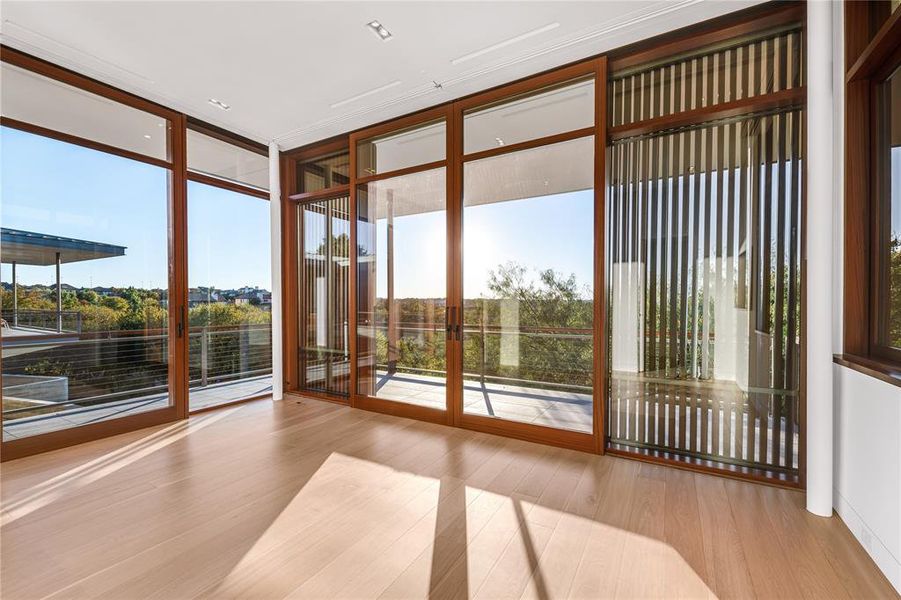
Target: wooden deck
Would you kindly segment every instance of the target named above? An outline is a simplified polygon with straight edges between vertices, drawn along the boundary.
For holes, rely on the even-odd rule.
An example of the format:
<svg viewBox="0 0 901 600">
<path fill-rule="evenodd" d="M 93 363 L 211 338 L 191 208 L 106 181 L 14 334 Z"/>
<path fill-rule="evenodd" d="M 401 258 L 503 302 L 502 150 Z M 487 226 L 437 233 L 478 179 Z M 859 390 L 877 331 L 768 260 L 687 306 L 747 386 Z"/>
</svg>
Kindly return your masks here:
<svg viewBox="0 0 901 600">
<path fill-rule="evenodd" d="M 145 430 L 3 464 L 0 588 L 2 598 L 162 598 L 646 598 L 655 597 L 728 598 L 897 598 L 896 594 L 838 517 L 823 519 L 805 512 L 802 493 L 610 457 L 569 451 L 304 399 L 259 401 L 198 415 L 186 422 Z"/>
<path fill-rule="evenodd" d="M 479 381 L 465 380 L 463 393 L 464 409 L 467 413 L 590 433 L 592 429 L 592 412 L 593 402 L 591 394 L 493 383 L 487 383 L 483 386 Z M 389 376 L 384 370 L 377 373 L 379 383 L 376 397 L 444 410 L 446 406 L 446 394 L 444 378 L 414 374 L 398 373 Z"/>
</svg>

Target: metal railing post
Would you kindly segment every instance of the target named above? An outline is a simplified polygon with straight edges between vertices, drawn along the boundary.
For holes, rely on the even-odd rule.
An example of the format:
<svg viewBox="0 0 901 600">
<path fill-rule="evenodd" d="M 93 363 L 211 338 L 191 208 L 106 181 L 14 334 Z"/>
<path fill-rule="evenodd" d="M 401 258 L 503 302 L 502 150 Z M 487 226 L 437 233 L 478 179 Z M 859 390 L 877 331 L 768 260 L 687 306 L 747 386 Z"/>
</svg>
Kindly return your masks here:
<svg viewBox="0 0 901 600">
<path fill-rule="evenodd" d="M 208 327 L 203 327 L 201 331 L 201 386 L 204 387 L 208 385 Z"/>
<path fill-rule="evenodd" d="M 13 327 L 18 327 L 18 313 L 17 290 L 17 265 L 15 261 L 12 261 L 12 272 L 13 314 L 12 321 L 13 319 Z"/>
<path fill-rule="evenodd" d="M 486 367 L 486 331 L 485 322 L 487 319 L 487 305 L 483 299 L 482 306 L 482 313 L 480 321 L 481 337 L 481 358 L 480 379 L 482 387 L 485 387 Z"/>
<path fill-rule="evenodd" d="M 62 333 L 62 301 L 61 278 L 61 256 L 60 252 L 56 252 L 56 329 L 57 333 Z"/>
</svg>

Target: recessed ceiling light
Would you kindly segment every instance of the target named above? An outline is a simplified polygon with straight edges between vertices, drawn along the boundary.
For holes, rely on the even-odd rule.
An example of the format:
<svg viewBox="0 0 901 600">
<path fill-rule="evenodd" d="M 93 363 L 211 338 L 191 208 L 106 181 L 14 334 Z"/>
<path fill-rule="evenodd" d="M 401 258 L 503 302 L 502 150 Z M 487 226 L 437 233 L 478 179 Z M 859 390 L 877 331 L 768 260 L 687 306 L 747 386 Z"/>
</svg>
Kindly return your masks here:
<svg viewBox="0 0 901 600">
<path fill-rule="evenodd" d="M 146 139 L 151 139 L 151 135 L 147 134 L 146 133 L 143 137 Z"/>
<path fill-rule="evenodd" d="M 231 106 L 219 100 L 211 98 L 207 101 L 214 106 L 226 111 L 230 110 Z"/>
<path fill-rule="evenodd" d="M 392 34 L 378 21 L 372 21 L 366 24 L 381 40 L 386 41 L 390 40 L 392 38 Z"/>
<path fill-rule="evenodd" d="M 498 147 L 504 146 L 505 144 L 505 143 L 500 137 L 496 137 L 495 139 Z"/>
</svg>

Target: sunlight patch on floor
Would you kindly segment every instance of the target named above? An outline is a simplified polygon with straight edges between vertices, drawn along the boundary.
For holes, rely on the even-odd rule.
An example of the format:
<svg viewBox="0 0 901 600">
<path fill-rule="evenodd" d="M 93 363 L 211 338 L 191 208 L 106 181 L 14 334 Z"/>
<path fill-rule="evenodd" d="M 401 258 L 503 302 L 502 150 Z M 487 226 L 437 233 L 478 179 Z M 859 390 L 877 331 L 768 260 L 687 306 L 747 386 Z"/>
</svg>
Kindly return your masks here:
<svg viewBox="0 0 901 600">
<path fill-rule="evenodd" d="M 0 527 L 4 527 L 62 498 L 66 495 L 93 483 L 106 476 L 116 472 L 157 451 L 227 417 L 242 407 L 236 407 L 182 421 L 168 426 L 145 437 L 56 476 L 30 488 L 25 492 L 5 500 L 0 518 Z"/>
</svg>

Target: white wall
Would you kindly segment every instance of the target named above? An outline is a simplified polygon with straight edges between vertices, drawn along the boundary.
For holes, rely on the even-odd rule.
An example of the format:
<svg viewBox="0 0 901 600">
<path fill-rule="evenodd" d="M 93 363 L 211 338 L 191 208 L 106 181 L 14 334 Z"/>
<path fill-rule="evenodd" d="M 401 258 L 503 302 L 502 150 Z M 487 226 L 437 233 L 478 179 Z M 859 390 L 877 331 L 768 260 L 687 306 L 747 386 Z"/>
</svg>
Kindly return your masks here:
<svg viewBox="0 0 901 600">
<path fill-rule="evenodd" d="M 901 593 L 901 440 L 901 389 L 879 380 L 838 365 L 833 365 L 834 426 L 833 506 L 850 530 L 897 590 Z M 833 348 L 836 353 L 842 352 L 843 226 L 843 167 L 834 170 L 835 196 L 833 210 L 833 237 L 835 252 L 833 279 Z M 843 129 L 844 98 L 843 75 L 843 4 L 835 2 L 833 18 L 836 25 L 833 46 L 834 109 L 836 129 L 835 165 L 843 165 L 844 134 Z"/>
<path fill-rule="evenodd" d="M 834 456 L 834 507 L 854 535 L 897 590 L 901 591 L 901 459 L 901 388 L 841 366 L 834 365 L 834 413 L 835 433 Z"/>
</svg>

